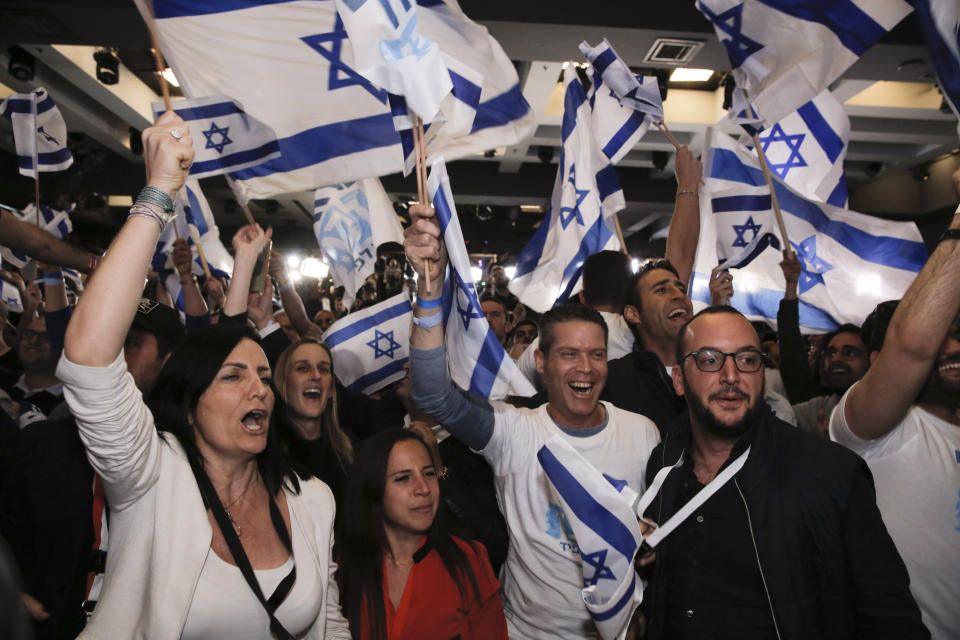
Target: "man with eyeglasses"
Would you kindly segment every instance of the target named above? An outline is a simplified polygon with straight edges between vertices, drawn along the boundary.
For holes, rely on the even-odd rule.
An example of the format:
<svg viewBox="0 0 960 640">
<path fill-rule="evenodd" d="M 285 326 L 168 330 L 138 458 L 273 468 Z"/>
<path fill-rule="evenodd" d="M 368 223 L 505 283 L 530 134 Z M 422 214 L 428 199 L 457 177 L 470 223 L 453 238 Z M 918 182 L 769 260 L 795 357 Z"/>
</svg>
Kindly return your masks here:
<svg viewBox="0 0 960 640">
<path fill-rule="evenodd" d="M 716 491 L 685 515 L 678 515 L 679 525 L 657 545 L 653 574 L 644 596 L 648 640 L 696 638 L 929 638 L 909 589 L 905 567 L 885 528 L 876 504 L 871 477 L 863 461 L 839 447 L 797 429 L 775 417 L 764 400 L 764 365 L 759 339 L 751 323 L 731 306 L 712 306 L 695 315 L 679 332 L 672 383 L 676 393 L 687 399 L 686 416 L 653 452 L 647 467 L 647 484 L 653 486 L 657 472 L 668 467 L 665 479 L 645 516 L 667 530 L 669 520 L 707 486 Z"/>
</svg>

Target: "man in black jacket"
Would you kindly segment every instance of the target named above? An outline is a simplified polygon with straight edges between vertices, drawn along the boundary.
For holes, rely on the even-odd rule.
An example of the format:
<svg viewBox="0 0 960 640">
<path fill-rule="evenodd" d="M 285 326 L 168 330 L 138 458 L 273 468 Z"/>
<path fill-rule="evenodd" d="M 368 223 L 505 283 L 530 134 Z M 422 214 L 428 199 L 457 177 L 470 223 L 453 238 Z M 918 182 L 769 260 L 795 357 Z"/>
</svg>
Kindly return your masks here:
<svg viewBox="0 0 960 640">
<path fill-rule="evenodd" d="M 743 466 L 658 545 L 653 577 L 643 599 L 650 639 L 716 638 L 929 638 L 909 589 L 905 567 L 885 528 L 876 505 L 871 474 L 861 459 L 842 448 L 802 432 L 775 418 L 763 400 L 764 373 L 758 336 L 749 322 L 732 307 L 716 306 L 698 313 L 680 332 L 672 381 L 677 393 L 685 396 L 690 409 L 682 425 L 653 450 L 647 470 L 648 484 L 658 470 L 682 460 L 669 474 L 646 516 L 662 525 L 702 488 L 745 455 Z"/>
</svg>

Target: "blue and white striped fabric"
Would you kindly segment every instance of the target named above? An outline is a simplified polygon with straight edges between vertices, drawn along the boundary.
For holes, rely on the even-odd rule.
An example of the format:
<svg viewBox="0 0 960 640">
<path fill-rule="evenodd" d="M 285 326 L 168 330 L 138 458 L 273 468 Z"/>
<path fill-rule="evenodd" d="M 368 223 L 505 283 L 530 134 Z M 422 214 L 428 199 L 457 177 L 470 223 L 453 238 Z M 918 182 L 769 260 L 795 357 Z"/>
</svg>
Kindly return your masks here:
<svg viewBox="0 0 960 640">
<path fill-rule="evenodd" d="M 928 256 L 919 232 L 913 223 L 888 221 L 806 199 L 773 176 L 774 184 L 791 244 L 800 259 L 803 270 L 799 284 L 801 324 L 812 330 L 828 331 L 845 322 L 860 324 L 878 302 L 901 297 L 924 265 Z M 745 242 L 753 241 L 756 233 L 775 227 L 769 192 L 754 152 L 714 129 L 708 136 L 709 146 L 704 160 L 706 185 L 701 200 L 701 230 L 690 296 L 699 307 L 709 303 L 709 273 L 718 262 L 717 237 L 730 230 L 719 230 L 720 225 L 729 226 Z M 779 251 L 768 250 L 761 253 L 747 267 L 734 273 L 734 296 L 731 303 L 748 317 L 775 323 L 779 303 L 783 296 L 784 282 L 779 265 L 782 257 Z"/>
<path fill-rule="evenodd" d="M 343 303 L 349 310 L 354 300 L 356 291 L 362 286 L 366 278 L 374 272 L 378 247 L 385 242 L 403 243 L 403 230 L 392 204 L 378 178 L 369 178 L 361 181 L 324 187 L 316 190 L 313 226 L 318 243 L 331 269 L 335 284 L 344 287 Z"/>
<path fill-rule="evenodd" d="M 75 203 L 71 203 L 66 210 L 57 210 L 45 205 L 41 205 L 41 218 L 38 225 L 35 203 L 31 203 L 22 210 L 7 213 L 3 215 L 15 215 L 22 221 L 39 227 L 60 239 L 66 238 L 72 231 L 72 222 L 69 215 L 75 208 Z M 33 259 L 25 253 L 2 246 L 0 250 L 0 255 L 6 261 L 19 269 L 25 266 Z"/>
<path fill-rule="evenodd" d="M 764 120 L 769 123 L 777 122 L 816 96 L 835 80 L 867 50 L 911 11 L 912 7 L 904 0 L 832 0 L 828 2 L 821 0 L 697 0 L 696 6 L 712 24 L 728 55 L 737 85 L 745 89 Z"/>
<path fill-rule="evenodd" d="M 378 304 L 350 314 L 334 323 L 323 335 L 323 340 L 332 351 L 335 364 L 335 372 L 341 384 L 355 391 L 372 393 L 405 376 L 404 365 L 409 361 L 409 336 L 412 317 L 412 306 L 406 294 L 401 293 Z"/>
<path fill-rule="evenodd" d="M 664 116 L 660 92 L 656 77 L 636 76 L 617 55 L 605 38 L 598 46 L 591 47 L 584 41 L 578 46 L 593 66 L 593 82 L 588 97 L 593 115 L 593 129 L 603 153 L 615 164 L 629 152 L 644 135 L 652 122 L 663 122 Z"/>
<path fill-rule="evenodd" d="M 395 95 L 404 97 L 408 108 L 426 123 L 432 122 L 438 113 L 441 102 L 452 90 L 452 83 L 437 44 L 420 33 L 417 6 L 409 0 L 336 0 L 336 8 L 352 44 L 356 71 L 376 85 Z"/>
<path fill-rule="evenodd" d="M 538 451 L 537 458 L 549 480 L 551 492 L 560 503 L 576 538 L 583 566 L 584 588 L 581 593 L 585 605 L 604 640 L 621 638 L 631 619 L 633 612 L 642 601 L 644 584 L 634 569 L 633 561 L 642 541 L 642 535 L 632 505 L 612 484 L 575 449 L 559 436 L 554 436 Z"/>
<path fill-rule="evenodd" d="M 0 301 L 7 310 L 17 313 L 22 313 L 24 310 L 21 296 L 19 291 L 16 286 L 4 280 L 0 280 Z"/>
<path fill-rule="evenodd" d="M 941 89 L 956 116 L 960 119 L 960 4 L 955 0 L 915 0 L 916 9 L 930 54 L 929 58 L 937 73 Z M 958 122 L 958 134 L 960 134 L 960 122 Z"/>
<path fill-rule="evenodd" d="M 770 170 L 789 186 L 805 197 L 843 208 L 847 206 L 848 196 L 844 167 L 850 133 L 850 121 L 843 107 L 829 90 L 824 90 L 815 98 L 770 127 L 759 136 Z M 747 147 L 752 147 L 752 140 L 742 140 Z"/>
<path fill-rule="evenodd" d="M 67 130 L 62 115 L 45 89 L 39 88 L 30 93 L 12 94 L 0 104 L 0 113 L 11 122 L 13 128 L 19 173 L 24 176 L 35 177 L 35 165 L 42 172 L 58 171 L 68 169 L 73 164 L 73 157 L 67 146 Z"/>
<path fill-rule="evenodd" d="M 566 301 L 581 288 L 582 264 L 588 256 L 606 249 L 619 250 L 619 242 L 605 220 L 625 206 L 623 193 L 613 165 L 597 143 L 593 128 L 593 114 L 575 70 L 572 65 L 564 71 L 565 93 L 561 155 L 549 211 L 540 226 L 518 256 L 516 274 L 509 284 L 510 290 L 527 306 L 541 313 Z"/>
<path fill-rule="evenodd" d="M 471 278 L 470 262 L 455 207 L 445 164 L 440 157 L 432 164 L 427 186 L 443 235 L 449 262 L 443 288 L 442 299 L 448 362 L 451 378 L 459 387 L 481 397 L 497 399 L 510 395 L 533 396 L 536 390 L 507 355 L 503 347 L 489 326 L 480 305 L 475 284 Z"/>
<path fill-rule="evenodd" d="M 280 148 L 273 129 L 244 112 L 242 105 L 225 96 L 211 96 L 189 100 L 175 101 L 172 105 L 173 111 L 189 124 L 195 156 L 189 172 L 192 178 L 202 178 L 252 167 L 280 156 Z M 152 105 L 155 119 L 165 111 L 164 103 L 155 101 Z"/>
</svg>

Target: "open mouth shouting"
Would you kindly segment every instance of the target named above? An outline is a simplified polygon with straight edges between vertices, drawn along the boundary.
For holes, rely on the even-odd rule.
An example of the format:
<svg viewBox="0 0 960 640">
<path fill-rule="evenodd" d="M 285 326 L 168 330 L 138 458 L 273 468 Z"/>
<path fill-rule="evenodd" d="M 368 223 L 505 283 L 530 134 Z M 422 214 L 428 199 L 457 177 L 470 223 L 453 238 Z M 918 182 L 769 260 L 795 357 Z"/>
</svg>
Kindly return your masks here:
<svg viewBox="0 0 960 640">
<path fill-rule="evenodd" d="M 667 318 L 672 321 L 678 321 L 685 322 L 689 318 L 689 314 L 687 309 L 683 307 L 680 307 L 673 310 L 668 313 Z"/>
<path fill-rule="evenodd" d="M 260 434 L 266 432 L 268 425 L 269 414 L 264 410 L 256 409 L 245 414 L 242 419 L 242 423 L 246 431 L 252 434 Z"/>
<path fill-rule="evenodd" d="M 579 396 L 589 396 L 593 391 L 596 386 L 596 382 L 586 381 L 569 381 L 568 386 L 573 392 Z"/>
</svg>

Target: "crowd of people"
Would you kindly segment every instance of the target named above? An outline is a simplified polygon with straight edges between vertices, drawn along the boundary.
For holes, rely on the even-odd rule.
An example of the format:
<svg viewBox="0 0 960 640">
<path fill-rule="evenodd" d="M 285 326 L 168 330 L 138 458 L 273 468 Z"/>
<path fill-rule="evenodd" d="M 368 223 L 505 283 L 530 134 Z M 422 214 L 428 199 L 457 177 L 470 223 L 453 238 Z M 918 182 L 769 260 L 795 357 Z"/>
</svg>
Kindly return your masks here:
<svg viewBox="0 0 960 640">
<path fill-rule="evenodd" d="M 595 638 L 598 630 L 581 594 L 588 569 L 566 515 L 536 458 L 542 445 L 559 436 L 609 479 L 641 493 L 656 480 L 659 487 L 641 522 L 645 534 L 681 512 L 679 525 L 652 551 L 638 554 L 636 565 L 647 586 L 626 632 L 630 638 L 960 638 L 956 593 L 960 591 L 960 289 L 951 280 L 960 266 L 960 210 L 903 300 L 880 304 L 860 326 L 844 325 L 821 337 L 801 335 L 797 289 L 800 261 L 787 249 L 781 264 L 786 284 L 775 334 L 727 305 L 736 283 L 726 270 L 711 273 L 712 304 L 696 314 L 687 291 L 698 237 L 701 164 L 684 146 L 675 161 L 678 193 L 665 255 L 633 270 L 625 253 L 605 251 L 586 258 L 580 299 L 537 315 L 510 293 L 503 264 L 494 264 L 480 304 L 494 336 L 538 390 L 536 397 L 494 401 L 469 395 L 449 378 L 440 299 L 447 267 L 443 237 L 431 206 L 411 206 L 402 255 L 388 258 L 383 277 L 358 291 L 356 309 L 404 289 L 404 261 L 416 274 L 408 376 L 373 398 L 340 385 L 324 332 L 348 311 L 315 288 L 301 296 L 275 252 L 262 290 L 251 291 L 256 262 L 268 247 L 270 231 L 248 224 L 232 240 L 235 264 L 229 283 L 193 276 L 191 248 L 177 240 L 172 257 L 182 284 L 184 313 L 177 312 L 160 283 L 143 284 L 153 253 L 194 155 L 178 116 L 168 112 L 143 133 L 147 186 L 102 259 L 22 229 L 0 216 L 0 242 L 19 244 L 39 262 L 36 281 L 24 287 L 24 309 L 15 327 L 4 314 L 0 346 L 0 593 L 0 636 L 15 638 L 309 638 L 402 639 Z M 74 304 L 59 265 L 93 271 Z M 683 511 L 706 486 L 712 495 Z"/>
</svg>

